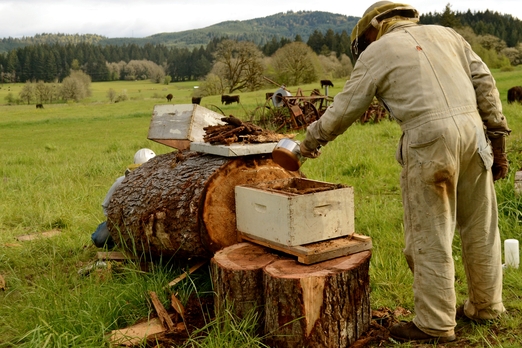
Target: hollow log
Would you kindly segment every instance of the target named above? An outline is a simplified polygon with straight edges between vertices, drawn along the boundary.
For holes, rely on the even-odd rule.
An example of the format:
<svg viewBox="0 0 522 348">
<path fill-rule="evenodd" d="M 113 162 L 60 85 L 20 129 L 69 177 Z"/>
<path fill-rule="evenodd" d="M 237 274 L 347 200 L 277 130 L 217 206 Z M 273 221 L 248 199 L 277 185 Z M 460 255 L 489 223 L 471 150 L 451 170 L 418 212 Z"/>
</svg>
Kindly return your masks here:
<svg viewBox="0 0 522 348">
<path fill-rule="evenodd" d="M 273 162 L 270 155 L 257 155 L 237 157 L 226 157 L 187 151 L 189 152 L 173 152 L 157 156 L 128 174 L 113 194 L 107 209 L 108 219 L 107 226 L 112 237 L 121 248 L 153 257 L 164 256 L 177 258 L 198 257 L 210 258 L 218 250 L 238 242 L 235 213 L 235 186 L 286 178 L 302 176 L 299 172 L 288 172 Z"/>
<path fill-rule="evenodd" d="M 263 329 L 264 313 L 263 268 L 278 259 L 277 255 L 271 252 L 267 248 L 253 244 L 244 242 L 229 246 L 217 252 L 211 260 L 211 270 L 214 293 L 214 305 L 216 316 L 223 314 L 225 310 L 229 310 L 236 316 L 241 319 L 251 316 L 257 316 L 258 331 Z"/>
<path fill-rule="evenodd" d="M 369 275 L 370 250 L 311 265 L 302 265 L 293 260 L 284 259 L 273 262 L 264 268 L 265 315 L 265 333 L 269 334 L 266 343 L 272 347 L 349 347 L 368 329 L 371 319 Z"/>
</svg>

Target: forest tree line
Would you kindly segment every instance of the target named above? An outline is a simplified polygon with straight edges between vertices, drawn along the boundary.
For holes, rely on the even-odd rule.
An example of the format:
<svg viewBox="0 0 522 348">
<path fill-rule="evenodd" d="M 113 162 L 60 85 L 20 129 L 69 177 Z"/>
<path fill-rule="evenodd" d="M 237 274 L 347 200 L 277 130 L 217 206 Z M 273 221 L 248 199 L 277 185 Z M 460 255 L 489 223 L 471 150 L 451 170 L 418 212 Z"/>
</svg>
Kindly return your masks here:
<svg viewBox="0 0 522 348">
<path fill-rule="evenodd" d="M 330 29 L 324 32 L 314 30 L 305 44 L 299 34 L 291 39 L 274 37 L 261 46 L 248 41 L 231 40 L 226 37 L 214 38 L 205 46 L 189 49 L 149 43 L 141 46 L 136 44 L 104 45 L 87 42 L 40 44 L 21 47 L 0 55 L 0 83 L 17 82 L 33 82 L 60 83 L 74 71 L 81 71 L 90 77 L 91 81 L 135 80 L 149 79 L 157 83 L 167 83 L 171 81 L 206 80 L 206 93 L 254 89 L 260 87 L 259 75 L 264 74 L 285 84 L 305 83 L 312 79 L 347 77 L 351 70 L 350 38 L 347 31 L 337 33 Z M 522 63 L 522 43 L 515 41 L 516 27 L 521 22 L 510 17 L 488 12 L 471 14 L 454 12 L 448 3 L 444 12 L 421 16 L 421 24 L 439 24 L 452 27 L 464 36 L 489 67 L 506 69 Z M 285 55 L 287 60 L 294 59 L 293 53 L 307 56 L 307 72 L 297 71 L 291 67 L 283 67 L 281 57 Z M 244 75 L 231 76 L 232 72 L 224 68 L 224 64 L 230 67 L 242 59 L 246 60 L 242 64 L 257 74 L 246 79 Z M 498 36 L 492 35 L 490 31 L 497 32 L 510 39 L 511 46 Z M 230 61 L 226 61 L 227 54 L 236 57 Z M 493 23 L 499 16 L 505 20 Z M 286 46 L 292 47 L 283 51 Z"/>
<path fill-rule="evenodd" d="M 0 56 L 0 83 L 13 82 L 40 81 L 48 82 L 61 81 L 70 74 L 71 69 L 79 68 L 91 77 L 93 82 L 101 81 L 143 79 L 142 77 L 127 73 L 121 66 L 132 61 L 148 60 L 163 68 L 165 75 L 169 75 L 172 81 L 198 80 L 206 76 L 212 68 L 217 45 L 227 37 L 212 39 L 206 46 L 193 49 L 170 47 L 160 44 L 155 45 L 149 44 L 142 46 L 131 44 L 118 46 L 112 45 L 101 45 L 83 42 L 75 44 L 42 44 L 26 46 L 12 50 Z M 348 32 L 344 31 L 340 34 L 335 33 L 330 29 L 323 34 L 317 30 L 310 36 L 307 44 L 318 54 L 327 55 L 334 51 L 339 58 L 343 54 L 350 55 L 350 44 Z M 259 48 L 265 56 L 271 56 L 280 48 L 289 43 L 303 41 L 298 34 L 294 39 L 282 38 L 278 40 L 274 38 Z M 115 65 L 120 65 L 119 74 L 115 74 Z"/>
</svg>

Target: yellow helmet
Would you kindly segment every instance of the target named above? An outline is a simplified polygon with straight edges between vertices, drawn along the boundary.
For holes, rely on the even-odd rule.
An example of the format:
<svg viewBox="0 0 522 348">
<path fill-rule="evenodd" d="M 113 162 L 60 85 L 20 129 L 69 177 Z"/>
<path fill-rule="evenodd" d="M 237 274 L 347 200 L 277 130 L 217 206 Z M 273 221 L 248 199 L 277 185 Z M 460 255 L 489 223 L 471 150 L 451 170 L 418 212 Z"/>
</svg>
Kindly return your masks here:
<svg viewBox="0 0 522 348">
<path fill-rule="evenodd" d="M 364 35 L 369 28 L 373 27 L 377 28 L 379 22 L 385 19 L 398 16 L 415 19 L 419 18 L 418 11 L 410 5 L 388 1 L 378 1 L 370 6 L 364 13 L 362 17 L 353 29 L 351 35 L 351 45 L 352 55 L 356 61 L 360 54 L 362 53 L 371 42 L 369 42 L 365 39 Z"/>
</svg>

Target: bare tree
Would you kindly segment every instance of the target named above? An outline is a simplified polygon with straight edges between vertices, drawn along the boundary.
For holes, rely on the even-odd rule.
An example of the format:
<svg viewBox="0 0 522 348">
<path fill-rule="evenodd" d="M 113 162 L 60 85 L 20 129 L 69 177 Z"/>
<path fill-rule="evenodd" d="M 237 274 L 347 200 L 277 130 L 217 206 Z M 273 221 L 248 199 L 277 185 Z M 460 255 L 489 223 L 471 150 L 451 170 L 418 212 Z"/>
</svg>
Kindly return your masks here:
<svg viewBox="0 0 522 348">
<path fill-rule="evenodd" d="M 48 84 L 41 80 L 36 83 L 34 87 L 35 97 L 37 101 L 37 102 L 42 103 L 51 100 L 52 92 L 52 87 Z"/>
<path fill-rule="evenodd" d="M 117 62 L 119 63 L 114 62 L 108 63 L 110 62 L 106 62 L 107 67 L 109 71 L 110 80 L 120 80 L 122 72 L 127 64 L 123 61 Z"/>
<path fill-rule="evenodd" d="M 19 96 L 21 100 L 27 101 L 28 106 L 30 103 L 34 98 L 34 86 L 30 81 L 26 82 L 19 93 Z"/>
<path fill-rule="evenodd" d="M 113 88 L 110 88 L 107 92 L 107 96 L 111 103 L 116 99 L 117 93 Z"/>
<path fill-rule="evenodd" d="M 507 47 L 506 42 L 495 36 L 488 34 L 487 35 L 479 36 L 478 39 L 478 43 L 484 47 L 487 50 L 493 49 L 494 51 L 498 53 L 500 52 Z"/>
<path fill-rule="evenodd" d="M 54 101 L 59 99 L 61 95 L 61 90 L 60 85 L 56 79 L 55 81 L 50 84 L 50 97 L 49 101 L 52 105 L 53 101 Z"/>
<path fill-rule="evenodd" d="M 71 75 L 65 78 L 62 83 L 61 90 L 61 95 L 64 100 L 71 100 L 78 101 L 87 97 L 91 95 L 90 86 L 91 80 L 89 76 L 81 71 L 71 71 Z"/>
<path fill-rule="evenodd" d="M 156 83 L 162 83 L 164 79 L 165 75 L 165 71 L 164 67 L 160 66 L 153 62 L 148 60 L 132 60 L 124 66 L 122 70 L 123 75 L 125 80 L 143 80 L 150 79 Z"/>
<path fill-rule="evenodd" d="M 318 58 L 321 64 L 324 74 L 323 78 L 329 79 L 332 78 L 345 78 L 349 76 L 353 68 L 351 61 L 347 55 L 342 54 L 340 59 L 337 58 L 335 52 L 331 52 L 328 56 L 319 55 Z"/>
<path fill-rule="evenodd" d="M 295 85 L 303 83 L 310 83 L 317 80 L 320 73 L 322 73 L 322 69 L 316 53 L 306 44 L 302 42 L 294 42 L 284 46 L 276 51 L 272 58 L 272 64 L 276 80 L 281 83 L 289 85 Z"/>
<path fill-rule="evenodd" d="M 225 87 L 230 94 L 235 91 L 250 90 L 254 90 L 259 89 L 263 82 L 262 76 L 264 69 L 262 63 L 262 53 L 254 43 L 245 41 L 240 42 L 231 40 L 224 40 L 219 44 L 215 53 L 216 64 L 221 64 L 216 71 L 224 82 Z"/>
<path fill-rule="evenodd" d="M 218 73 L 217 74 L 214 70 L 208 74 L 203 82 L 202 82 L 200 90 L 200 96 L 205 97 L 203 96 L 216 95 L 223 94 L 224 91 L 223 80 Z M 218 68 L 218 64 L 214 64 L 214 68 Z"/>
</svg>

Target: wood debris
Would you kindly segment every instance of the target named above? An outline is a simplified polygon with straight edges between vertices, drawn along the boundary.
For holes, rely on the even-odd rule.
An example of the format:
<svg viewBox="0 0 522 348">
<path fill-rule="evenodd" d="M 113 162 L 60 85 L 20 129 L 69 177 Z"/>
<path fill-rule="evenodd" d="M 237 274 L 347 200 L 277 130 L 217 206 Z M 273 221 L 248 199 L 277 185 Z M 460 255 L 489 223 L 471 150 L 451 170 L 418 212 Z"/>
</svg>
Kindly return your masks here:
<svg viewBox="0 0 522 348">
<path fill-rule="evenodd" d="M 188 270 L 189 271 L 182 274 L 168 284 L 167 287 L 171 287 L 175 285 L 187 277 L 187 275 L 189 275 L 191 274 L 201 267 L 207 263 L 206 259 L 205 261 L 201 261 L 197 263 Z"/>
<path fill-rule="evenodd" d="M 182 317 L 183 321 L 184 321 L 185 308 L 184 307 L 180 300 L 177 298 L 175 294 L 172 294 L 171 297 L 171 305 L 174 310 Z"/>
<path fill-rule="evenodd" d="M 29 241 L 41 238 L 48 238 L 53 237 L 60 234 L 62 232 L 59 230 L 51 230 L 49 231 L 36 233 L 32 234 L 24 235 L 16 237 L 17 241 Z"/>
<path fill-rule="evenodd" d="M 149 291 L 149 295 L 150 297 L 157 314 L 159 319 L 163 326 L 166 330 L 171 331 L 175 329 L 175 325 L 172 319 L 169 315 L 167 311 L 162 304 L 157 295 L 154 291 Z"/>
<path fill-rule="evenodd" d="M 133 260 L 137 259 L 137 257 L 132 255 L 128 255 L 124 253 L 116 251 L 109 251 L 107 252 L 97 252 L 97 258 L 100 260 L 109 260 L 120 261 Z"/>
<path fill-rule="evenodd" d="M 208 126 L 203 128 L 206 133 L 203 138 L 205 142 L 215 145 L 229 145 L 233 143 L 260 143 L 275 142 L 288 137 L 288 135 L 280 134 L 262 128 L 250 122 L 244 122 L 232 115 L 220 119 L 227 124 Z"/>
</svg>

